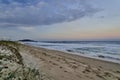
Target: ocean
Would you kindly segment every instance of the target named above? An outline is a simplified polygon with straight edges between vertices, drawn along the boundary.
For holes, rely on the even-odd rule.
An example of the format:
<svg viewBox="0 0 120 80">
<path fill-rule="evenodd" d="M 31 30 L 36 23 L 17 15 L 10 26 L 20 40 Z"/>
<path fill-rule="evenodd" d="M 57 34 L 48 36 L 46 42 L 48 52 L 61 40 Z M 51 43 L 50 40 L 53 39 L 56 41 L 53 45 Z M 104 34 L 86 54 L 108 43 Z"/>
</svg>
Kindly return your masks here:
<svg viewBox="0 0 120 80">
<path fill-rule="evenodd" d="M 120 41 L 39 41 L 35 42 L 24 42 L 24 44 L 33 45 L 31 46 L 41 47 L 49 49 L 61 51 L 66 52 L 72 54 L 74 54 L 88 57 L 95 58 L 99 59 L 113 62 L 118 63 L 120 63 Z"/>
</svg>

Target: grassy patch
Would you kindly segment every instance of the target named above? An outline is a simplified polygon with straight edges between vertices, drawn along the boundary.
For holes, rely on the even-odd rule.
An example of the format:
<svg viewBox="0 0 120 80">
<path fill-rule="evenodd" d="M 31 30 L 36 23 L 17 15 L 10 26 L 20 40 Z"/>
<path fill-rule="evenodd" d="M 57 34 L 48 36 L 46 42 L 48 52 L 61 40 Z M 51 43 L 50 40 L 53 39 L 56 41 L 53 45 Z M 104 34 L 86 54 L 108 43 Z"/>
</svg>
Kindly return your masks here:
<svg viewBox="0 0 120 80">
<path fill-rule="evenodd" d="M 23 65 L 22 57 L 19 52 L 19 45 L 21 45 L 17 42 L 11 41 L 2 41 L 4 40 L 0 41 L 0 47 L 1 45 L 2 49 L 8 51 L 6 50 L 10 50 L 11 53 L 13 53 L 13 58 L 17 57 L 15 58 L 19 60 L 16 60 L 16 62 Z M 12 57 L 10 55 L 9 57 L 5 55 L 3 56 L 4 55 L 1 56 L 0 54 L 0 59 L 5 58 L 11 58 L 12 60 Z M 9 54 L 9 53 L 8 52 L 8 54 Z"/>
<path fill-rule="evenodd" d="M 43 80 L 38 70 L 37 69 L 33 69 L 25 67 L 23 68 L 19 68 L 14 71 L 12 71 L 6 74 L 8 75 L 5 76 L 0 78 L 3 80 Z"/>
</svg>

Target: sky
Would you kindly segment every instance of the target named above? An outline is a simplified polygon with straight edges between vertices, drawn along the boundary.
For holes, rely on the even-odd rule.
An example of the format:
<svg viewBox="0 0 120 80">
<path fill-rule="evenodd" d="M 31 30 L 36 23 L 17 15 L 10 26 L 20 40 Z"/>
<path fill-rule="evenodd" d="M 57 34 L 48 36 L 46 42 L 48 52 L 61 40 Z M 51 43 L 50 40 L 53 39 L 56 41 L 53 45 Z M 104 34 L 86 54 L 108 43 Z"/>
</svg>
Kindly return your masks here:
<svg viewBox="0 0 120 80">
<path fill-rule="evenodd" d="M 120 0 L 0 0 L 0 39 L 10 39 L 14 40 L 25 39 L 44 40 L 120 40 Z"/>
</svg>

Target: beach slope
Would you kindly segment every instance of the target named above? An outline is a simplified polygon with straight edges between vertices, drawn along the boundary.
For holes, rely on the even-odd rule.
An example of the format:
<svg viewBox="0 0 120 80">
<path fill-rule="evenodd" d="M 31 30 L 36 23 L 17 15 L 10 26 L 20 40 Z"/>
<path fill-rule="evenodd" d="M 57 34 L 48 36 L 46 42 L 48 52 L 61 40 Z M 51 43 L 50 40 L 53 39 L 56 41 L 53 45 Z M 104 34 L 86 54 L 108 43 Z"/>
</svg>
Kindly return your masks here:
<svg viewBox="0 0 120 80">
<path fill-rule="evenodd" d="M 26 45 L 22 45 L 20 49 L 21 54 L 24 60 L 24 61 L 28 66 L 35 67 L 46 73 L 46 75 L 50 77 L 51 79 L 56 80 L 120 80 L 120 64 L 105 61 L 89 58 L 80 56 L 66 53 L 58 51 L 45 49 L 44 48 L 40 48 Z"/>
</svg>

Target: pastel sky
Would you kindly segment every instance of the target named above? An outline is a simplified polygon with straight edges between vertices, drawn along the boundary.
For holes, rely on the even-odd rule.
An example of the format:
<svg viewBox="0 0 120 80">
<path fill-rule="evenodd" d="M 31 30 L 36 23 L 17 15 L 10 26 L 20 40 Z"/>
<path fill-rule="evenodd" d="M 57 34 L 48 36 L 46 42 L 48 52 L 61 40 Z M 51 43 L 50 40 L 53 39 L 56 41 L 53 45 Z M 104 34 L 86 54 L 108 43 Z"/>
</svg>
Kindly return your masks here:
<svg viewBox="0 0 120 80">
<path fill-rule="evenodd" d="M 38 40 L 115 40 L 119 39 L 120 41 L 120 0 L 0 0 L 0 39 L 21 39 L 26 38 Z"/>
</svg>

